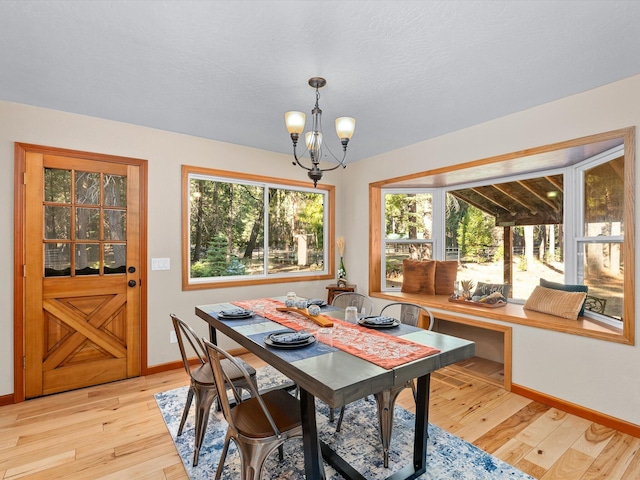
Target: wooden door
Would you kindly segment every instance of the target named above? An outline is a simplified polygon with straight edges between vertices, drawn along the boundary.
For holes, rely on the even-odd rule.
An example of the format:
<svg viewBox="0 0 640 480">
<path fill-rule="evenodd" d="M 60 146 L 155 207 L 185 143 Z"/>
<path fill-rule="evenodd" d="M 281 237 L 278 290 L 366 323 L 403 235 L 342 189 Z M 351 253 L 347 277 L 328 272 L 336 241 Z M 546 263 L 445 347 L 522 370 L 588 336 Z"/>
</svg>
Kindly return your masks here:
<svg viewBox="0 0 640 480">
<path fill-rule="evenodd" d="M 25 153 L 24 180 L 24 387 L 26 399 L 44 395 L 140 375 L 141 313 L 141 212 L 143 183 L 140 165 L 38 152 Z"/>
</svg>

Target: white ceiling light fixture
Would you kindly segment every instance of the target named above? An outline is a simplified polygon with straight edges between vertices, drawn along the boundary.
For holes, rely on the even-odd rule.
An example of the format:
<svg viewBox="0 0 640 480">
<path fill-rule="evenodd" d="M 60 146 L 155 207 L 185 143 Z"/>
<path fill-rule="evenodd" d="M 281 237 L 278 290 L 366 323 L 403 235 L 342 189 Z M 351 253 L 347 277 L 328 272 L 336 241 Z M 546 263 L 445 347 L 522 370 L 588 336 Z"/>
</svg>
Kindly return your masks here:
<svg viewBox="0 0 640 480">
<path fill-rule="evenodd" d="M 326 79 L 319 77 L 312 77 L 308 82 L 310 86 L 316 90 L 316 102 L 312 112 L 312 128 L 305 135 L 305 142 L 307 150 L 299 156 L 297 152 L 297 142 L 305 127 L 306 121 L 306 116 L 303 112 L 291 111 L 285 113 L 285 123 L 293 144 L 293 153 L 295 160 L 292 165 L 297 165 L 308 171 L 308 175 L 315 185 L 322 178 L 323 172 L 333 170 L 341 166 L 346 169 L 345 162 L 347 146 L 355 130 L 355 119 L 351 117 L 340 117 L 335 120 L 336 132 L 341 142 L 343 150 L 342 159 L 338 159 L 325 144 L 326 149 L 338 163 L 335 167 L 319 169 L 319 163 L 322 157 L 323 142 L 322 125 L 321 121 L 322 111 L 319 107 L 319 89 L 326 85 Z M 307 151 L 311 162 L 311 167 L 305 166 L 301 161 Z"/>
</svg>

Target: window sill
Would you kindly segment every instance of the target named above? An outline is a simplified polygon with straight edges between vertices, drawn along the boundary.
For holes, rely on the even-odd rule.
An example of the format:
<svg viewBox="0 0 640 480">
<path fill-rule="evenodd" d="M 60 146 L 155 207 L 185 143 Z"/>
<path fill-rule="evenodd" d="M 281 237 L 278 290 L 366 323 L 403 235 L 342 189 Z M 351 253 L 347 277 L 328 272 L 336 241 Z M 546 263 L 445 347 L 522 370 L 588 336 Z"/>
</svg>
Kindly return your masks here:
<svg viewBox="0 0 640 480">
<path fill-rule="evenodd" d="M 438 311 L 459 313 L 515 324 L 593 338 L 630 345 L 635 343 L 625 336 L 622 330 L 587 317 L 580 317 L 576 320 L 570 320 L 538 312 L 523 309 L 522 304 L 509 303 L 503 307 L 493 309 L 450 302 L 447 295 L 432 295 L 414 294 L 399 292 L 371 292 L 370 297 L 396 301 L 407 301 L 423 305 L 433 310 L 434 316 L 437 316 Z"/>
</svg>

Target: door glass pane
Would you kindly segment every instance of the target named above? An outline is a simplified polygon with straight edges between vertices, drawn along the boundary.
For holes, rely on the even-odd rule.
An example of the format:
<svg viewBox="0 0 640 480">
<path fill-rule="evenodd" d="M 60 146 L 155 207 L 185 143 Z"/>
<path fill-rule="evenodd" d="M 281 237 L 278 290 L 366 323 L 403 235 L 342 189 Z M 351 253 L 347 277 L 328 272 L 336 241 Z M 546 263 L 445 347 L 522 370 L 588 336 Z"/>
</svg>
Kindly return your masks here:
<svg viewBox="0 0 640 480">
<path fill-rule="evenodd" d="M 48 243 L 44 245 L 44 255 L 45 277 L 58 276 L 70 276 L 70 243 Z"/>
<path fill-rule="evenodd" d="M 104 177 L 104 206 L 111 206 L 126 207 L 126 177 L 117 175 L 105 174 Z"/>
<path fill-rule="evenodd" d="M 45 206 L 44 209 L 45 216 L 44 221 L 44 229 L 45 239 L 70 239 L 71 231 L 70 233 L 71 207 Z"/>
<path fill-rule="evenodd" d="M 120 210 L 104 209 L 104 241 L 113 240 L 126 240 L 126 211 Z"/>
<path fill-rule="evenodd" d="M 100 210 L 97 208 L 76 208 L 76 240 L 99 240 L 99 230 Z"/>
<path fill-rule="evenodd" d="M 75 195 L 77 204 L 89 204 L 98 205 L 100 202 L 100 173 L 82 172 L 77 171 L 75 185 L 76 190 Z"/>
<path fill-rule="evenodd" d="M 75 246 L 75 276 L 84 275 L 96 275 L 99 273 L 100 255 L 100 244 L 85 244 L 77 243 Z"/>
<path fill-rule="evenodd" d="M 65 203 L 71 203 L 71 172 L 67 170 L 44 168 L 44 201 L 48 202 Z"/>
<path fill-rule="evenodd" d="M 584 171 L 584 196 L 585 200 L 584 207 L 585 228 L 584 236 L 615 236 L 624 234 L 624 156 Z"/>
<path fill-rule="evenodd" d="M 104 244 L 104 274 L 126 273 L 126 245 L 122 244 Z"/>
</svg>

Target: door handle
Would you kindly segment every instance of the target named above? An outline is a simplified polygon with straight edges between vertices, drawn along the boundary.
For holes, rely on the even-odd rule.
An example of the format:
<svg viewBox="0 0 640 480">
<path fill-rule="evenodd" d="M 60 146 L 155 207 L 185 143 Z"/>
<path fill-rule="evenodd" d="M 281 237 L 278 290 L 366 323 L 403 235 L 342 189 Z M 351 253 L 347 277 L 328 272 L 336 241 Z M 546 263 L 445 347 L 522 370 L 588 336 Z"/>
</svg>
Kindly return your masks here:
<svg viewBox="0 0 640 480">
<path fill-rule="evenodd" d="M 129 280 L 128 282 L 128 286 L 131 287 L 135 287 L 136 285 L 136 281 L 134 280 Z"/>
</svg>

